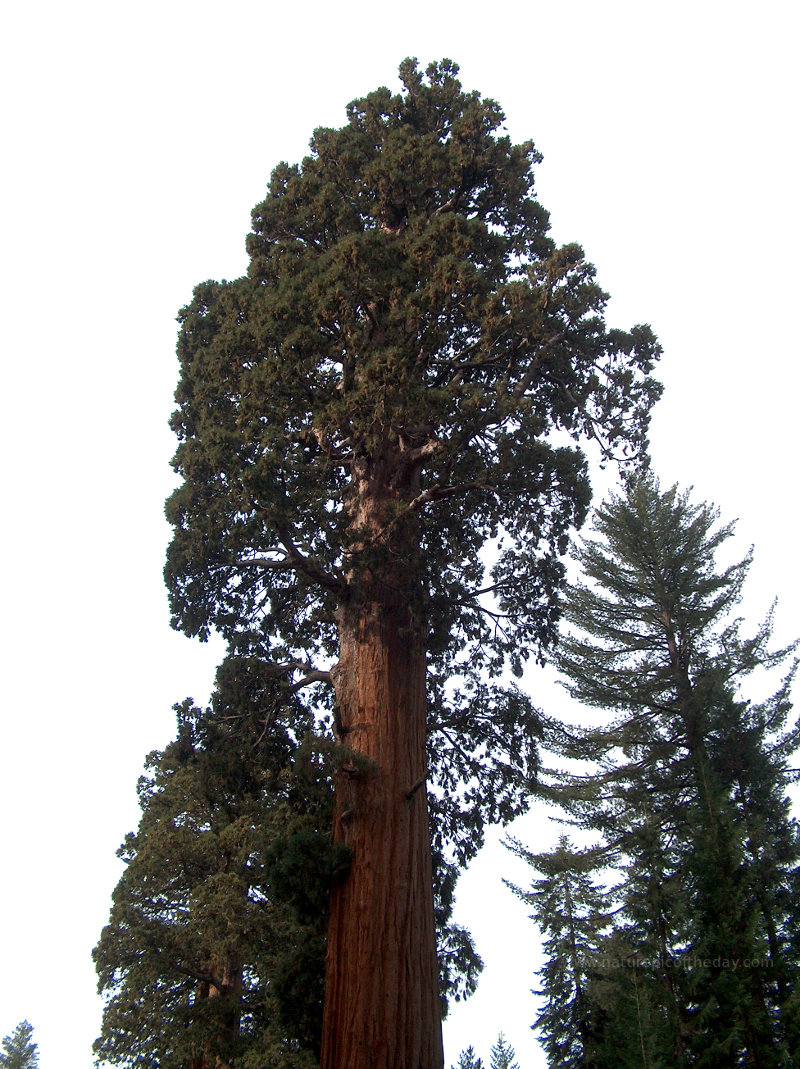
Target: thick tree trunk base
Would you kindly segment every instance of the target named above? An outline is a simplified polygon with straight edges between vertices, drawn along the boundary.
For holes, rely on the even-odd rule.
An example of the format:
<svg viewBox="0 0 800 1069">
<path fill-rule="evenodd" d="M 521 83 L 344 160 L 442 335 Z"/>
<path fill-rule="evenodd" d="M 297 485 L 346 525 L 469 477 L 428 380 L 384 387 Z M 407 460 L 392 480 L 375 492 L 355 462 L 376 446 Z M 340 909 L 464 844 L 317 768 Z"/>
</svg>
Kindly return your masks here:
<svg viewBox="0 0 800 1069">
<path fill-rule="evenodd" d="M 354 756 L 345 758 L 338 774 L 334 837 L 352 850 L 352 867 L 346 880 L 333 890 L 330 907 L 321 1069 L 443 1069 L 438 967 L 436 955 L 425 773 L 425 653 L 419 641 L 397 623 L 407 614 L 374 604 L 342 617 L 340 659 L 334 674 L 343 741 Z"/>
</svg>

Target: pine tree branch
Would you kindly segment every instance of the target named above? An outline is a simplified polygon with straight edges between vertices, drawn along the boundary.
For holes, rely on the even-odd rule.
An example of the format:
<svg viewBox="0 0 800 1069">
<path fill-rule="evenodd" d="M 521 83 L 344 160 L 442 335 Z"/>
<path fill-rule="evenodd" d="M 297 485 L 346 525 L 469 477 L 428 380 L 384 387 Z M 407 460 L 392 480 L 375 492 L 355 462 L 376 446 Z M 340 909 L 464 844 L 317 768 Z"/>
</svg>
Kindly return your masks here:
<svg viewBox="0 0 800 1069">
<path fill-rule="evenodd" d="M 417 495 L 406 507 L 406 512 L 415 512 L 429 503 L 460 495 L 474 489 L 486 490 L 496 493 L 498 489 L 491 484 L 474 481 L 443 486 L 437 484 Z M 393 522 L 397 522 L 398 516 Z"/>
<path fill-rule="evenodd" d="M 405 464 L 410 467 L 430 457 L 436 456 L 444 451 L 444 443 L 438 439 L 431 439 L 423 445 L 412 449 L 403 451 L 403 460 Z"/>
<path fill-rule="evenodd" d="M 233 567 L 258 567 L 273 571 L 296 571 L 298 567 L 287 558 L 280 560 L 274 560 L 270 558 L 258 557 L 253 558 L 241 559 L 233 562 Z M 217 567 L 225 567 L 225 565 L 220 565 Z"/>
<path fill-rule="evenodd" d="M 508 581 L 502 581 L 483 588 L 466 593 L 461 598 L 455 599 L 454 604 L 463 604 L 484 594 L 491 593 L 504 588 L 508 586 Z M 477 606 L 483 610 L 483 606 Z"/>
</svg>

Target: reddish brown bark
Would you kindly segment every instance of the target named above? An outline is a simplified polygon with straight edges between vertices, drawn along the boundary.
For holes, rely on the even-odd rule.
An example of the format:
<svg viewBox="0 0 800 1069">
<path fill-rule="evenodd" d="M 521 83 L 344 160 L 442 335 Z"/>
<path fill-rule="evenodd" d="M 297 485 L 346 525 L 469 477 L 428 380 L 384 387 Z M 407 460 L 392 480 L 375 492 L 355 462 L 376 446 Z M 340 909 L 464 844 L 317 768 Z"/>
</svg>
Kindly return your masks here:
<svg viewBox="0 0 800 1069">
<path fill-rule="evenodd" d="M 398 627 L 397 613 L 380 605 L 372 605 L 344 629 L 336 690 L 346 745 L 367 761 L 353 760 L 339 774 L 334 835 L 352 849 L 353 861 L 347 880 L 334 890 L 331 900 L 321 1069 L 440 1069 L 443 1063 L 426 794 L 422 780 L 425 774 L 425 657 L 419 641 Z"/>
<path fill-rule="evenodd" d="M 239 993 L 242 985 L 242 972 L 241 965 L 231 959 L 227 959 L 223 962 L 213 962 L 210 971 L 218 976 L 221 986 L 206 980 L 198 982 L 194 1001 L 221 997 L 233 1000 L 228 1011 L 221 1015 L 219 1026 L 219 1037 L 222 1043 L 235 1040 L 239 1033 L 240 1015 Z M 207 1043 L 205 1049 L 190 1061 L 188 1069 L 227 1069 L 226 1063 L 217 1055 L 211 1054 Z"/>
<path fill-rule="evenodd" d="M 333 672 L 341 740 L 350 752 L 337 775 L 334 837 L 352 850 L 352 864 L 347 879 L 333 890 L 330 904 L 321 1069 L 442 1069 L 443 1058 L 426 789 L 426 659 L 422 629 L 415 617 L 414 581 L 399 561 L 413 559 L 416 530 L 397 520 L 396 502 L 410 499 L 418 489 L 418 471 L 373 461 L 357 482 L 350 502 L 353 527 L 369 542 L 391 525 L 393 547 L 376 571 L 368 569 L 352 582 L 350 600 L 339 609 L 340 658 Z"/>
</svg>

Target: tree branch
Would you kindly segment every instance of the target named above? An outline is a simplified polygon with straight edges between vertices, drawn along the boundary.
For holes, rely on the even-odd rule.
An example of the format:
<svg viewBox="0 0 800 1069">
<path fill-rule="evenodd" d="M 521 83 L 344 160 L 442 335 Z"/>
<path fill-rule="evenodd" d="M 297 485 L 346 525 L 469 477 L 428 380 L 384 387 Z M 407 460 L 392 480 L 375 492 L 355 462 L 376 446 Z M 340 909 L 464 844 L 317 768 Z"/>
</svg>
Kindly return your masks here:
<svg viewBox="0 0 800 1069">
<path fill-rule="evenodd" d="M 411 466 L 429 457 L 436 455 L 444 450 L 444 444 L 438 439 L 431 439 L 422 445 L 412 449 L 403 450 L 403 461 L 407 466 Z"/>
<path fill-rule="evenodd" d="M 548 338 L 538 350 L 535 355 L 528 369 L 516 385 L 513 391 L 513 395 L 516 399 L 522 397 L 532 383 L 539 370 L 541 359 L 545 354 L 566 337 L 566 330 L 562 330 Z"/>
<path fill-rule="evenodd" d="M 275 571 L 290 571 L 297 570 L 296 565 L 290 561 L 288 556 L 282 560 L 273 560 L 269 558 L 249 558 L 232 562 L 233 567 L 242 567 L 253 566 Z M 227 565 L 218 565 L 217 567 L 224 567 Z"/>
<path fill-rule="evenodd" d="M 321 429 L 314 428 L 312 432 L 319 448 L 326 458 L 335 466 L 349 467 L 354 455 L 353 448 L 344 451 L 335 447 Z"/>
<path fill-rule="evenodd" d="M 332 680 L 330 671 L 314 670 L 308 672 L 303 678 L 290 687 L 290 691 L 294 693 L 302 688 L 315 682 L 325 682 L 332 685 Z"/>
<path fill-rule="evenodd" d="M 506 581 L 496 583 L 484 588 L 466 593 L 464 596 L 455 600 L 454 604 L 462 604 L 483 594 L 489 593 L 508 586 Z"/>
<path fill-rule="evenodd" d="M 614 460 L 614 454 L 602 439 L 595 426 L 600 423 L 591 416 L 584 405 L 577 400 L 567 386 L 561 380 L 554 380 L 563 391 L 569 400 L 578 410 L 584 417 L 587 423 L 590 434 L 597 442 L 605 459 L 610 460 Z"/>
<path fill-rule="evenodd" d="M 406 791 L 405 796 L 406 800 L 412 800 L 417 791 L 423 787 L 427 780 L 427 773 L 419 779 Z"/>
<path fill-rule="evenodd" d="M 281 525 L 276 524 L 276 531 L 287 552 L 287 563 L 296 570 L 304 574 L 327 590 L 338 593 L 341 589 L 341 582 L 336 578 L 318 567 L 302 554 L 295 544 L 288 530 Z"/>
<path fill-rule="evenodd" d="M 480 489 L 496 493 L 497 489 L 494 485 L 475 481 L 443 486 L 436 484 L 427 490 L 420 493 L 408 504 L 406 511 L 417 511 L 429 502 L 441 500 L 464 493 L 472 489 Z"/>
</svg>

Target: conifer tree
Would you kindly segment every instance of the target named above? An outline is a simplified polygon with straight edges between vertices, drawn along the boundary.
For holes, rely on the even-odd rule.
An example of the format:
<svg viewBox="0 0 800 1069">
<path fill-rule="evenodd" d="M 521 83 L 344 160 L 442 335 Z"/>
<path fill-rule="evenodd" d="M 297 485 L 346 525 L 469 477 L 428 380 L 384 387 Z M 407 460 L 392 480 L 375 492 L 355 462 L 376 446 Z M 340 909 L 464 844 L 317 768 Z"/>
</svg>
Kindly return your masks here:
<svg viewBox="0 0 800 1069">
<path fill-rule="evenodd" d="M 3 1039 L 0 1054 L 0 1066 L 4 1069 L 38 1069 L 38 1055 L 37 1044 L 32 1041 L 33 1028 L 26 1020 L 18 1024 L 13 1033 Z"/>
<path fill-rule="evenodd" d="M 515 1051 L 507 1042 L 502 1032 L 498 1036 L 498 1037 L 490 1052 L 490 1065 L 491 1069 L 519 1069 L 519 1065 L 515 1060 Z"/>
<path fill-rule="evenodd" d="M 139 790 L 143 813 L 137 834 L 128 836 L 119 853 L 127 867 L 116 889 L 110 920 L 95 951 L 101 991 L 106 997 L 102 1034 L 95 1047 L 98 1056 L 114 1064 L 207 1067 L 229 1063 L 300 1069 L 315 1064 L 319 1054 L 324 986 L 324 947 L 330 884 L 348 871 L 348 851 L 331 843 L 332 771 L 337 755 L 330 742 L 310 731 L 314 717 L 273 677 L 264 675 L 259 661 L 231 658 L 221 665 L 211 707 L 202 712 L 187 701 L 176 707 L 179 737 L 162 752 L 151 754 Z M 434 880 L 442 1007 L 471 993 L 482 965 L 468 933 L 451 923 L 453 868 L 438 858 Z"/>
<path fill-rule="evenodd" d="M 794 647 L 770 650 L 772 616 L 749 638 L 733 616 L 751 558 L 720 568 L 716 559 L 733 526 L 717 527 L 717 511 L 706 505 L 694 505 L 674 487 L 663 493 L 654 477 L 646 473 L 631 481 L 626 494 L 613 496 L 595 515 L 595 537 L 585 540 L 577 555 L 588 581 L 570 589 L 565 616 L 572 627 L 561 643 L 556 659 L 574 698 L 615 714 L 605 725 L 562 735 L 561 753 L 595 761 L 595 771 L 565 777 L 553 792 L 579 825 L 604 832 L 608 849 L 617 853 L 625 877 L 618 890 L 627 943 L 656 963 L 656 1003 L 670 1027 L 661 1033 L 660 1057 L 679 1065 L 757 1064 L 765 1066 L 797 1064 L 795 923 L 791 897 L 798 884 L 799 836 L 787 809 L 788 757 L 798 746 L 797 728 L 787 729 L 792 666 L 772 696 L 760 704 L 745 700 L 741 689 L 752 672 L 788 664 Z"/>
<path fill-rule="evenodd" d="M 509 884 L 514 893 L 533 909 L 532 917 L 542 933 L 546 961 L 539 973 L 542 988 L 537 992 L 545 998 L 545 1004 L 534 1025 L 540 1029 L 549 1064 L 554 1069 L 590 1069 L 593 1065 L 594 1033 L 596 1026 L 589 988 L 603 933 L 609 922 L 602 890 L 593 880 L 593 873 L 599 866 L 597 851 L 580 852 L 571 848 L 567 836 L 561 836 L 555 850 L 538 854 L 526 849 L 518 840 L 510 839 L 508 845 L 516 855 L 524 859 L 541 874 L 528 890 Z"/>
<path fill-rule="evenodd" d="M 476 1056 L 472 1045 L 471 1045 L 461 1052 L 456 1069 L 484 1069 L 482 1058 Z"/>
<path fill-rule="evenodd" d="M 94 952 L 101 991 L 106 997 L 101 1035 L 94 1047 L 99 1059 L 130 1068 L 157 1064 L 164 1069 L 207 1069 L 234 1064 L 308 1069 L 316 1064 L 320 1044 L 327 894 L 336 873 L 346 871 L 347 857 L 330 842 L 331 786 L 326 756 L 312 745 L 309 717 L 296 702 L 284 712 L 284 723 L 264 729 L 255 710 L 243 708 L 242 698 L 252 703 L 255 680 L 252 666 L 227 664 L 227 686 L 216 691 L 212 708 L 202 713 L 187 700 L 177 707 L 178 737 L 163 752 L 151 754 L 139 790 L 143 814 L 137 833 L 128 835 L 119 853 L 127 866 L 115 891 L 110 919 Z"/>
<path fill-rule="evenodd" d="M 666 1016 L 657 972 L 652 958 L 640 946 L 642 933 L 630 925 L 616 924 L 601 940 L 594 963 L 594 973 L 588 988 L 588 999 L 591 1005 L 595 1023 L 589 1064 L 595 1069 L 667 1069 L 676 1064 L 670 1052 L 670 1022 Z"/>
<path fill-rule="evenodd" d="M 567 533 L 584 518 L 590 496 L 581 441 L 596 439 L 607 454 L 638 454 L 645 442 L 648 412 L 659 391 L 649 376 L 660 349 L 648 327 L 609 331 L 602 316 L 606 298 L 578 246 L 556 247 L 548 236 L 547 214 L 533 197 L 533 166 L 539 158 L 531 143 L 514 145 L 499 131 L 504 118 L 496 102 L 462 90 L 454 63 L 445 60 L 421 72 L 411 59 L 401 64 L 402 93 L 382 88 L 349 105 L 343 129 L 318 129 L 303 163 L 276 167 L 265 200 L 254 209 L 246 278 L 201 284 L 180 319 L 176 470 L 184 480 L 167 505 L 174 532 L 166 569 L 175 626 L 201 638 L 216 628 L 236 654 L 258 657 L 292 687 L 333 688 L 337 737 L 357 758 L 337 772 L 334 836 L 352 851 L 352 869 L 331 896 L 322 1069 L 442 1065 L 428 806 L 435 817 L 432 849 L 458 865 L 479 847 L 484 823 L 520 812 L 535 765 L 536 711 L 519 691 L 484 682 L 554 638 Z M 497 561 L 486 576 L 480 549 L 494 541 Z"/>
</svg>

